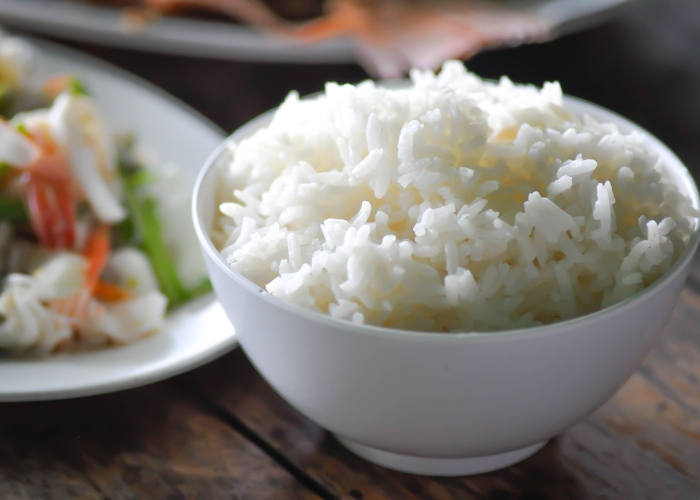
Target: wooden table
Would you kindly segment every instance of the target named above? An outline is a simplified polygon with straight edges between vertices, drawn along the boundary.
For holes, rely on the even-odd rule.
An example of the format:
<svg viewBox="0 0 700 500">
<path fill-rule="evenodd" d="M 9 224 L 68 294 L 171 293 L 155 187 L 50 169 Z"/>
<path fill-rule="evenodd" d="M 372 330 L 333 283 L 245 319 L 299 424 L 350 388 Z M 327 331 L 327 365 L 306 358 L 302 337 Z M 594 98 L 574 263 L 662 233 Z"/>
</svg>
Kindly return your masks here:
<svg viewBox="0 0 700 500">
<path fill-rule="evenodd" d="M 611 400 L 590 417 L 560 435 L 533 457 L 504 471 L 467 478 L 438 479 L 402 474 L 371 465 L 347 452 L 327 433 L 292 409 L 261 379 L 239 349 L 189 374 L 146 387 L 103 396 L 56 402 L 2 404 L 0 414 L 0 499 L 109 498 L 113 499 L 256 498 L 285 499 L 546 499 L 613 498 L 628 499 L 700 499 L 700 264 L 681 297 L 664 334 L 642 366 Z M 629 9 L 625 18 L 602 27 L 546 44 L 479 55 L 469 66 L 484 76 L 497 77 L 506 72 L 516 81 L 540 84 L 547 79 L 559 79 L 568 93 L 600 103 L 642 124 L 676 150 L 692 170 L 700 172 L 700 55 L 700 4 L 693 0 L 641 1 Z M 320 90 L 325 80 L 358 81 L 366 75 L 356 66 L 311 67 L 222 62 L 160 56 L 77 45 L 150 80 L 194 106 L 229 131 L 263 111 L 276 105 L 292 87 L 304 93 Z"/>
</svg>

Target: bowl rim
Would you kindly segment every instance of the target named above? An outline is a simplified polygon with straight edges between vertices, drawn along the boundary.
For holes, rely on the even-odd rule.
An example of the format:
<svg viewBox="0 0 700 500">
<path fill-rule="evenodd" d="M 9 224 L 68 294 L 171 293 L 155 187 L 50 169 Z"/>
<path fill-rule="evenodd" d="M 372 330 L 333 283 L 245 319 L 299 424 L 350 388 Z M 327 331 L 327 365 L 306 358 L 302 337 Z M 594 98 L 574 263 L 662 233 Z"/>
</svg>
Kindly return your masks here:
<svg viewBox="0 0 700 500">
<path fill-rule="evenodd" d="M 350 330 L 354 333 L 399 338 L 408 341 L 461 342 L 465 339 L 498 340 L 555 334 L 584 322 L 599 321 L 633 307 L 638 302 L 661 289 L 678 275 L 693 257 L 700 242 L 700 219 L 696 218 L 695 227 L 682 254 L 666 273 L 651 285 L 630 297 L 594 312 L 549 324 L 506 330 L 462 332 L 442 332 L 409 330 L 365 324 L 357 324 L 321 313 L 284 300 L 269 293 L 232 268 L 224 259 L 211 240 L 198 207 L 202 200 L 201 189 L 205 180 L 218 165 L 219 159 L 228 149 L 229 145 L 237 140 L 246 138 L 269 122 L 278 108 L 276 107 L 252 119 L 237 129 L 222 142 L 207 159 L 196 180 L 192 200 L 192 216 L 197 236 L 203 250 L 229 278 L 250 292 L 259 294 L 262 299 L 274 306 L 312 322 L 337 330 Z M 629 131 L 635 130 L 643 135 L 650 150 L 666 157 L 666 164 L 670 171 L 676 171 L 683 178 L 694 208 L 700 209 L 700 193 L 692 175 L 686 166 L 668 146 L 647 130 L 634 122 L 604 107 L 564 93 L 564 105 L 573 104 L 573 112 L 580 116 L 588 114 L 599 120 L 603 119 Z M 312 98 L 323 93 L 316 93 L 302 98 Z"/>
</svg>

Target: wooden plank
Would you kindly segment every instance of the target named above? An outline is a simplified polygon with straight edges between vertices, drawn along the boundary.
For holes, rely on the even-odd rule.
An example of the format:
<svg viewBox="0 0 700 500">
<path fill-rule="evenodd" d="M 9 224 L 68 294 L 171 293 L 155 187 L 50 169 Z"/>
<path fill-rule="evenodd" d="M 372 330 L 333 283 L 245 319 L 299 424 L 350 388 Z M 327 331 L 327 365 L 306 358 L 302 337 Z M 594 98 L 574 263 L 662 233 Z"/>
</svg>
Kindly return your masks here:
<svg viewBox="0 0 700 500">
<path fill-rule="evenodd" d="M 23 460 L 19 460 L 7 453 L 8 447 L 4 445 L 0 447 L 0 498 L 7 500 L 43 499 L 47 500 L 71 498 L 80 499 L 102 499 L 103 495 L 81 472 L 60 462 L 54 462 L 50 468 L 45 468 L 41 460 L 27 457 Z"/>
<path fill-rule="evenodd" d="M 240 348 L 228 355 L 183 377 L 186 383 L 191 384 L 213 401 L 232 413 L 248 427 L 314 479 L 342 498 L 372 500 L 386 498 L 421 499 L 437 498 L 442 499 L 467 499 L 480 498 L 466 485 L 456 485 L 395 472 L 372 465 L 349 452 L 328 433 L 298 413 L 279 397 L 256 372 L 240 350 Z"/>
<path fill-rule="evenodd" d="M 689 289 L 685 289 L 673 314 L 669 327 L 642 367 L 615 396 L 611 401 L 596 414 L 598 421 L 607 428 L 631 439 L 642 449 L 651 453 L 683 475 L 700 483 L 700 296 Z"/>
<path fill-rule="evenodd" d="M 608 403 L 587 420 L 565 432 L 531 459 L 504 471 L 467 478 L 440 479 L 426 478 L 397 473 L 370 464 L 354 456 L 337 443 L 334 438 L 290 407 L 264 382 L 241 352 L 237 351 L 183 378 L 213 402 L 221 406 L 306 473 L 341 498 L 401 498 L 440 499 L 463 498 L 520 498 L 531 494 L 536 498 L 640 498 L 644 495 L 654 498 L 700 498 L 700 389 L 700 297 L 686 289 L 663 337 L 643 366 Z"/>
<path fill-rule="evenodd" d="M 565 480 L 574 482 L 566 493 L 577 492 L 581 497 L 626 498 L 700 498 L 700 406 L 700 385 L 700 296 L 687 287 L 680 298 L 664 334 L 642 366 L 613 397 L 590 418 L 561 435 L 556 441 L 530 460 L 510 469 L 540 494 L 551 494 Z M 560 471 L 566 470 L 566 477 L 553 480 L 545 474 L 554 467 Z M 541 456 L 549 452 L 557 455 L 548 460 Z M 557 451 L 550 451 L 553 444 Z"/>
<path fill-rule="evenodd" d="M 547 499 L 570 498 L 599 498 L 612 499 L 645 498 L 684 499 L 700 497 L 700 488 L 697 483 L 679 472 L 655 455 L 628 442 L 625 438 L 598 424 L 595 416 L 561 434 L 539 453 L 522 463 L 498 473 L 507 476 L 519 494 L 513 498 L 527 497 Z M 493 490 L 479 491 L 485 496 L 493 495 Z"/>
<path fill-rule="evenodd" d="M 0 498 L 62 499 L 66 498 L 173 499 L 265 498 L 306 499 L 318 498 L 262 451 L 204 408 L 171 381 L 105 396 L 55 402 L 3 404 L 0 413 Z"/>
</svg>

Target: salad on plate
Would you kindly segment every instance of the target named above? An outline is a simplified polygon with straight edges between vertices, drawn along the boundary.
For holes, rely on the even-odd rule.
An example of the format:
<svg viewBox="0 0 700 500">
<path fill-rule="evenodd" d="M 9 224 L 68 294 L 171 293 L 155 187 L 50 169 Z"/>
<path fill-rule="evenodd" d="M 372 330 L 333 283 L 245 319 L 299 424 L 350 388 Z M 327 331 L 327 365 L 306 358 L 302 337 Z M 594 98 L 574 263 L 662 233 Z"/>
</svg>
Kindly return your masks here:
<svg viewBox="0 0 700 500">
<path fill-rule="evenodd" d="M 44 75 L 34 48 L 23 40 L 1 34 L 0 45 L 0 349 L 14 352 L 46 353 L 130 343 L 158 331 L 168 310 L 210 289 L 199 254 L 191 242 L 197 242 L 189 220 L 189 188 L 174 165 L 162 164 L 147 150 L 137 147 L 132 136 L 114 136 L 99 109 L 99 105 L 79 79 L 70 75 Z"/>
</svg>

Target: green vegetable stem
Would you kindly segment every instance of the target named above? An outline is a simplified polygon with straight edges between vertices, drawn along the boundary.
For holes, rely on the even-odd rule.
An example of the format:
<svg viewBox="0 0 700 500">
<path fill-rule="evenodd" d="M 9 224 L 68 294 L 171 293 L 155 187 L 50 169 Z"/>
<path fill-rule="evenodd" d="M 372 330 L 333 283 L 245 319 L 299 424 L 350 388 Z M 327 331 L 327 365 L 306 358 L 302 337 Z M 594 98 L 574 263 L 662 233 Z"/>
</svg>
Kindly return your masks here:
<svg viewBox="0 0 700 500">
<path fill-rule="evenodd" d="M 6 221 L 12 223 L 20 223 L 28 222 L 27 214 L 23 202 L 17 199 L 0 198 L 0 220 Z"/>
<path fill-rule="evenodd" d="M 162 291 L 169 298 L 169 307 L 173 308 L 196 296 L 211 290 L 211 284 L 206 279 L 189 290 L 184 286 L 177 273 L 176 267 L 167 248 L 157 210 L 157 201 L 151 196 L 143 195 L 139 188 L 143 185 L 154 181 L 153 176 L 133 160 L 127 148 L 119 157 L 119 171 L 123 182 L 126 202 L 130 221 L 137 239 L 148 257 Z M 130 141 L 127 146 L 131 145 Z"/>
</svg>

